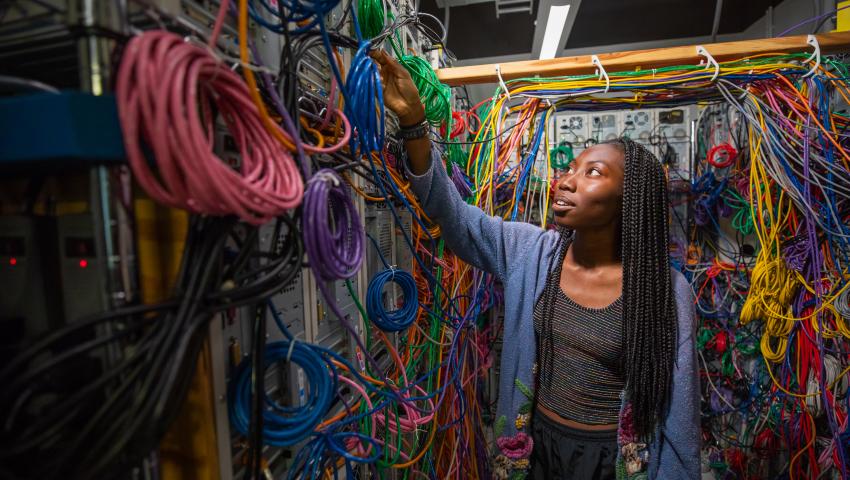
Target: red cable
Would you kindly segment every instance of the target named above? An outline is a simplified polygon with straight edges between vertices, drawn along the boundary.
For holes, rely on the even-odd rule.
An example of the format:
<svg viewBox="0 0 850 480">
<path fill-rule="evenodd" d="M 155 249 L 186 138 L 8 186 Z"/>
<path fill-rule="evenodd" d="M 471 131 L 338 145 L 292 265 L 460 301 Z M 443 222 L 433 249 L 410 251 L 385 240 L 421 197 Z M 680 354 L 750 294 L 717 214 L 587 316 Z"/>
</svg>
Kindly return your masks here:
<svg viewBox="0 0 850 480">
<path fill-rule="evenodd" d="M 129 162 L 139 184 L 157 202 L 197 213 L 215 215 L 237 215 L 246 222 L 259 225 L 300 204 L 303 193 L 302 179 L 290 153 L 266 130 L 245 84 L 240 77 L 206 50 L 166 31 L 149 31 L 131 39 L 126 48 L 118 74 L 116 91 L 119 115 Z M 213 104 L 232 136 L 241 155 L 241 165 L 238 171 L 214 154 L 215 119 L 211 113 Z M 142 144 L 150 147 L 159 173 L 152 171 L 142 150 Z"/>
<path fill-rule="evenodd" d="M 724 143 L 711 148 L 707 154 L 707 162 L 716 168 L 725 168 L 730 166 L 734 161 L 737 156 L 738 152 L 735 148 L 728 144 Z M 726 158 L 721 161 L 717 161 L 717 155 L 721 152 L 726 153 Z"/>
</svg>

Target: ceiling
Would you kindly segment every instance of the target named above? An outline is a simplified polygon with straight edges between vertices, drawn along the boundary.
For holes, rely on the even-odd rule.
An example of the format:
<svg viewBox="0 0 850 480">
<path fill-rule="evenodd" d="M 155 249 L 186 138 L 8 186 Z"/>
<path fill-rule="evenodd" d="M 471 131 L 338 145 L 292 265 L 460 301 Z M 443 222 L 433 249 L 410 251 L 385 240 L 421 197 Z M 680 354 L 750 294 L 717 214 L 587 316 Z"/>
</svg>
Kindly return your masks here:
<svg viewBox="0 0 850 480">
<path fill-rule="evenodd" d="M 567 25 L 568 37 L 562 38 L 564 50 L 581 49 L 608 45 L 636 43 L 711 35 L 717 0 L 594 0 L 572 1 L 563 0 L 558 4 L 571 3 L 572 7 Z M 525 55 L 529 58 L 542 37 L 547 11 L 553 0 L 534 0 L 534 12 L 503 14 L 497 19 L 494 2 L 468 4 L 450 8 L 447 46 L 460 61 L 480 58 Z M 764 15 L 768 8 L 779 4 L 782 0 L 762 0 L 730 1 L 723 2 L 718 32 L 719 35 L 741 33 Z M 436 0 L 421 0 L 420 9 L 443 19 L 446 11 L 438 7 Z M 541 3 L 546 11 L 538 13 Z"/>
<path fill-rule="evenodd" d="M 578 48 L 602 45 L 671 39 L 707 35 L 712 33 L 716 0 L 592 0 L 582 2 L 577 13 L 577 17 L 564 48 Z M 765 14 L 766 8 L 779 4 L 778 0 L 723 1 L 718 34 L 740 33 Z"/>
<path fill-rule="evenodd" d="M 491 1 L 450 8 L 449 26 L 447 46 L 459 60 L 464 59 L 531 53 L 535 30 L 534 22 L 539 5 L 539 0 L 533 0 L 533 13 L 515 13 L 503 14 L 497 19 L 495 3 Z M 437 6 L 436 0 L 420 0 L 420 9 L 441 19 L 445 18 L 445 11 Z"/>
</svg>

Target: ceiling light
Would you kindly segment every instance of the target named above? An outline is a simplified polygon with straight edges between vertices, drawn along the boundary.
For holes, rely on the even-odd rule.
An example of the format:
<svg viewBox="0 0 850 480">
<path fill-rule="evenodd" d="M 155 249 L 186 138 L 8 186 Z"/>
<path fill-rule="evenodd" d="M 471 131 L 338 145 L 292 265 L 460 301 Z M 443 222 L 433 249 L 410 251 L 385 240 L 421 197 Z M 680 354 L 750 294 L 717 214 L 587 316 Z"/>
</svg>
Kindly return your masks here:
<svg viewBox="0 0 850 480">
<path fill-rule="evenodd" d="M 570 5 L 557 5 L 550 7 L 539 58 L 542 59 L 550 59 L 555 57 L 558 50 L 561 37 L 567 19 L 568 13 L 570 9 Z"/>
</svg>

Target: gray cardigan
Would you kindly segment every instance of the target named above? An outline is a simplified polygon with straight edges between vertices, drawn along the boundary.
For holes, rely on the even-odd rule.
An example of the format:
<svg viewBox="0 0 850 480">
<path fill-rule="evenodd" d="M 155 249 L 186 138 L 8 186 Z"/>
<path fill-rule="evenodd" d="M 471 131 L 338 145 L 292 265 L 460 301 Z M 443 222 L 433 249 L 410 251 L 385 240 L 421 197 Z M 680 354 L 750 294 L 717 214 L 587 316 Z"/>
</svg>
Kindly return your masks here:
<svg viewBox="0 0 850 480">
<path fill-rule="evenodd" d="M 464 261 L 497 277 L 503 283 L 505 292 L 503 348 L 500 366 L 497 441 L 501 454 L 497 455 L 493 466 L 495 478 L 524 478 L 533 442 L 526 432 L 531 401 L 528 386 L 532 386 L 536 351 L 533 324 L 533 306 L 543 290 L 549 265 L 553 258 L 558 234 L 524 222 L 509 222 L 486 214 L 463 200 L 448 176 L 437 148 L 433 147 L 430 170 L 419 176 L 407 172 L 414 191 L 427 215 L 440 225 L 445 244 Z M 618 478 L 641 478 L 671 480 L 700 478 L 700 391 L 696 358 L 693 292 L 682 274 L 675 270 L 672 277 L 678 313 L 678 351 L 673 373 L 671 396 L 664 418 L 648 446 L 634 442 L 624 425 L 624 413 L 620 417 L 618 468 Z M 624 401 L 623 412 L 630 411 Z"/>
</svg>

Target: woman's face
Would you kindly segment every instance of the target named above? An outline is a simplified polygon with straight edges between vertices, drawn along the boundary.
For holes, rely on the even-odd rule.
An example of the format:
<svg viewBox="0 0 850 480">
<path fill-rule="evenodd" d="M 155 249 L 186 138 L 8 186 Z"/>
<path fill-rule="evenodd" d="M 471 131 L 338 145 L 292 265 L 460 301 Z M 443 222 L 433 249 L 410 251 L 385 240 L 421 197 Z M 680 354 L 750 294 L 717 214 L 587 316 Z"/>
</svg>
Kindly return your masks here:
<svg viewBox="0 0 850 480">
<path fill-rule="evenodd" d="M 555 221 L 558 225 L 575 230 L 604 227 L 620 222 L 622 203 L 625 163 L 623 151 L 615 145 L 601 144 L 584 150 L 561 176 L 557 183 L 552 207 Z"/>
</svg>

